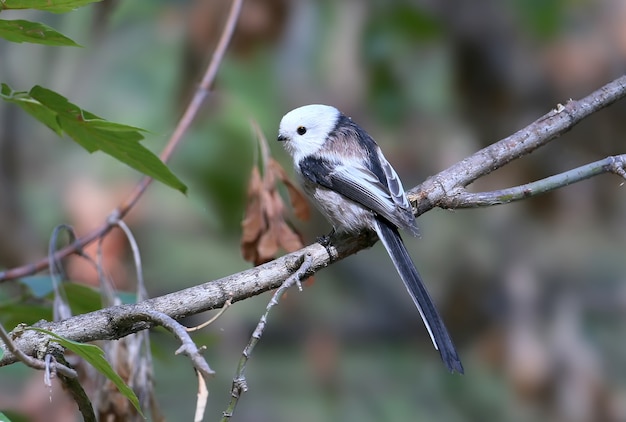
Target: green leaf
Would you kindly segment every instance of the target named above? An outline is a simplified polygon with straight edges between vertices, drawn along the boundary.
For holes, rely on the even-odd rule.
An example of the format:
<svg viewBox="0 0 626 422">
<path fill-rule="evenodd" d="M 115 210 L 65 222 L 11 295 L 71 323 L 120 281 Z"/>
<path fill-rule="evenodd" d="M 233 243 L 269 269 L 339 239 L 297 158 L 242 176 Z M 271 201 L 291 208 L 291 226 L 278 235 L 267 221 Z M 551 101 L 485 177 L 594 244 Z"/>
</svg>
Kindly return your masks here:
<svg viewBox="0 0 626 422">
<path fill-rule="evenodd" d="M 68 303 L 73 314 L 82 314 L 95 311 L 102 308 L 102 298 L 100 292 L 95 288 L 79 283 L 69 282 L 63 284 Z"/>
<path fill-rule="evenodd" d="M 65 291 L 69 305 L 73 314 L 82 314 L 95 311 L 102 308 L 102 295 L 99 289 L 90 286 L 75 282 L 63 283 L 63 288 Z M 115 295 L 120 299 L 122 303 L 136 303 L 136 293 L 116 291 Z M 53 299 L 53 294 L 50 294 L 48 298 Z"/>
<path fill-rule="evenodd" d="M 0 10 L 13 9 L 33 9 L 46 11 L 56 13 L 65 13 L 75 9 L 92 3 L 102 1 L 100 0 L 0 0 Z"/>
<path fill-rule="evenodd" d="M 139 143 L 144 138 L 142 134 L 143 130 L 132 126 L 107 121 L 85 110 L 70 102 L 66 98 L 55 92 L 39 86 L 33 87 L 29 93 L 14 91 L 7 85 L 3 83 L 0 87 L 0 98 L 17 104 L 34 117 L 43 123 L 59 135 L 65 133 L 89 152 L 101 151 L 111 156 L 150 177 L 182 192 L 186 192 L 187 188 L 156 155 Z"/>
<path fill-rule="evenodd" d="M 0 413 L 0 422 L 31 422 L 31 419 L 27 417 L 24 413 L 20 413 L 19 411 L 9 410 L 5 410 L 4 412 Z"/>
<path fill-rule="evenodd" d="M 67 349 L 78 355 L 93 366 L 99 372 L 113 382 L 121 393 L 130 401 L 139 413 L 143 416 L 138 399 L 133 391 L 113 369 L 104 357 L 104 351 L 100 348 L 94 345 L 81 343 L 66 339 L 50 331 L 35 327 L 28 327 L 26 329 L 40 332 L 51 336 L 53 341 L 57 342 Z"/>
<path fill-rule="evenodd" d="M 5 303 L 0 305 L 0 321 L 7 327 L 15 327 L 21 323 L 32 324 L 40 320 L 50 320 L 53 316 L 51 306 L 48 306 L 36 304 L 25 304 L 12 302 L 10 303 Z"/>
<path fill-rule="evenodd" d="M 14 103 L 23 108 L 24 110 L 43 123 L 60 136 L 62 136 L 63 132 L 57 121 L 55 113 L 45 107 L 37 101 L 31 98 L 27 92 L 23 91 L 13 91 L 7 84 L 3 83 L 0 86 L 0 98 L 2 98 L 6 101 Z"/>
<path fill-rule="evenodd" d="M 50 27 L 40 23 L 23 20 L 0 20 L 0 36 L 12 42 L 20 43 L 24 42 L 42 44 L 56 46 L 72 46 L 81 47 L 77 43 Z"/>
</svg>

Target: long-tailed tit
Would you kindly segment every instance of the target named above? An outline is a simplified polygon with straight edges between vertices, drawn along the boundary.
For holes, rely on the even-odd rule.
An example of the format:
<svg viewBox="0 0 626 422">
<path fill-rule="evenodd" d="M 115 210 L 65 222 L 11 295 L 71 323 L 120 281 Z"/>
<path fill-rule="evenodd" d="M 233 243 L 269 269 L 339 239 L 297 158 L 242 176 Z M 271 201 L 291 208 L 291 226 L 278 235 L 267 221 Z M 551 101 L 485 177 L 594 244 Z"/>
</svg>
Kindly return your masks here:
<svg viewBox="0 0 626 422">
<path fill-rule="evenodd" d="M 360 127 L 334 107 L 323 105 L 308 105 L 293 110 L 285 115 L 280 122 L 278 139 L 293 158 L 295 169 L 301 178 L 304 189 L 338 232 L 355 233 L 365 229 L 375 231 L 385 247 L 408 291 L 416 305 L 425 324 L 434 346 L 439 352 L 444 363 L 451 372 L 463 373 L 463 368 L 450 336 L 412 261 L 399 233 L 398 228 L 406 229 L 413 235 L 419 234 L 412 208 L 406 196 L 399 177 L 385 158 L 376 142 Z"/>
</svg>

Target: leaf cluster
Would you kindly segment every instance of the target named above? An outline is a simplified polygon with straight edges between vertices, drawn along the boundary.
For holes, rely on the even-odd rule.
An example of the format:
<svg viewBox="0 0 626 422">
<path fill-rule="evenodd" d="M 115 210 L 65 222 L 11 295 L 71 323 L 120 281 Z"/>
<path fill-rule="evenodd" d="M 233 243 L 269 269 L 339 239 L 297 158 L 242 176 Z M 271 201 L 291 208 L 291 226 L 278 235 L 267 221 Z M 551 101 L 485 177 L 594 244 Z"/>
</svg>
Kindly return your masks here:
<svg viewBox="0 0 626 422">
<path fill-rule="evenodd" d="M 156 155 L 139 142 L 144 139 L 145 130 L 127 125 L 108 121 L 74 104 L 62 95 L 44 87 L 35 86 L 28 92 L 14 90 L 5 83 L 0 84 L 0 99 L 19 105 L 22 109 L 59 135 L 65 134 L 90 153 L 101 151 L 147 176 L 185 193 L 187 188 Z M 0 20 L 0 37 L 12 42 L 20 43 L 24 42 L 55 46 L 69 46 L 76 47 L 80 45 L 68 37 L 41 23 L 19 20 Z M 58 13 L 64 13 L 93 2 L 97 0 L 31 0 L 26 1 L 7 0 L 0 2 L 0 11 L 15 9 L 32 9 Z"/>
</svg>

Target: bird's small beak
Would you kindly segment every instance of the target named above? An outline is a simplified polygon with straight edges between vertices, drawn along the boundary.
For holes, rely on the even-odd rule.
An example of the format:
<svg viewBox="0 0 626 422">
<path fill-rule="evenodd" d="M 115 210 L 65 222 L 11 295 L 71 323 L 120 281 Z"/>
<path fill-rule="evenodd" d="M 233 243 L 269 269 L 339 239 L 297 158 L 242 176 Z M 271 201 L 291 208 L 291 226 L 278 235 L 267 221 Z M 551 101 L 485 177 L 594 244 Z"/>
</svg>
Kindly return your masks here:
<svg viewBox="0 0 626 422">
<path fill-rule="evenodd" d="M 278 141 L 281 142 L 287 141 L 288 139 L 287 137 L 281 134 L 279 134 L 277 138 Z"/>
</svg>

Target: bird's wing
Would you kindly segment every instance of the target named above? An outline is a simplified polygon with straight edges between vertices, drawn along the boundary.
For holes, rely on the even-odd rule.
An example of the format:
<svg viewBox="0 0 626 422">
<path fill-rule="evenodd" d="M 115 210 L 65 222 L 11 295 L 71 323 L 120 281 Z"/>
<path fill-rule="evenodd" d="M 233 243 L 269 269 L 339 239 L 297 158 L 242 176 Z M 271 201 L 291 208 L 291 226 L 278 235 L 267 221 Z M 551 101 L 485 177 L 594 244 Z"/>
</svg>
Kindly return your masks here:
<svg viewBox="0 0 626 422">
<path fill-rule="evenodd" d="M 412 207 L 405 193 L 403 186 L 399 177 L 392 166 L 391 166 L 382 153 L 382 151 L 377 146 L 376 151 L 380 166 L 384 175 L 384 181 L 390 196 L 396 206 L 399 214 L 402 214 L 402 220 L 404 224 L 398 226 L 408 230 L 415 236 L 419 236 L 419 232 L 415 220 Z"/>
<path fill-rule="evenodd" d="M 379 153 L 380 165 L 374 167 L 374 171 L 367 167 L 359 160 L 350 160 L 339 163 L 332 163 L 328 160 L 317 157 L 308 157 L 300 161 L 300 173 L 311 181 L 336 192 L 374 212 L 401 228 L 410 230 L 416 236 L 418 233 L 411 207 L 405 195 L 399 178 L 389 163 Z"/>
</svg>

